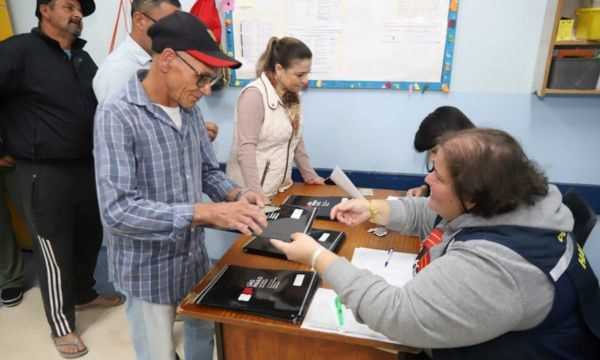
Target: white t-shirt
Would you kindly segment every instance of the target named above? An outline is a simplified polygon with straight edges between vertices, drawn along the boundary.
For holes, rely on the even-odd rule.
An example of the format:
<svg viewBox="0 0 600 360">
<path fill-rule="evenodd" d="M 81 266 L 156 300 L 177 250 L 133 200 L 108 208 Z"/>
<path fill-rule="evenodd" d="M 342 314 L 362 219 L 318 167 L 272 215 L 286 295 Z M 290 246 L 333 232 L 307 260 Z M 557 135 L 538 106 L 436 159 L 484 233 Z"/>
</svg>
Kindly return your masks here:
<svg viewBox="0 0 600 360">
<path fill-rule="evenodd" d="M 171 119 L 174 123 L 178 130 L 180 130 L 182 126 L 182 119 L 181 115 L 180 108 L 179 106 L 175 107 L 169 107 L 159 104 L 156 103 L 154 104 L 162 108 Z"/>
</svg>

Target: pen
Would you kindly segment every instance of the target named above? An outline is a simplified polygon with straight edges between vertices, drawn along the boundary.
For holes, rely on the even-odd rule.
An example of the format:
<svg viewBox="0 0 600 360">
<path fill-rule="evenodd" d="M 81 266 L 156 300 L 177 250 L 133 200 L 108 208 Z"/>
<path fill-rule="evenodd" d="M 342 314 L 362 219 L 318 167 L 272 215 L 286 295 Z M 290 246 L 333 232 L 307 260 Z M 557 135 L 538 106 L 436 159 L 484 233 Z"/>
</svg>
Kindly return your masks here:
<svg viewBox="0 0 600 360">
<path fill-rule="evenodd" d="M 336 313 L 338 324 L 340 328 L 344 326 L 344 320 L 343 305 L 340 300 L 339 296 L 336 296 L 334 302 L 336 310 Z"/>
<path fill-rule="evenodd" d="M 393 253 L 393 249 L 389 249 L 387 253 L 387 257 L 384 263 L 384 267 L 387 267 L 389 263 L 389 262 L 391 259 L 391 257 Z"/>
<path fill-rule="evenodd" d="M 267 173 L 269 169 L 270 163 L 271 162 L 267 160 L 265 167 L 263 171 L 263 172 L 260 184 L 261 186 L 262 187 L 265 181 Z"/>
</svg>

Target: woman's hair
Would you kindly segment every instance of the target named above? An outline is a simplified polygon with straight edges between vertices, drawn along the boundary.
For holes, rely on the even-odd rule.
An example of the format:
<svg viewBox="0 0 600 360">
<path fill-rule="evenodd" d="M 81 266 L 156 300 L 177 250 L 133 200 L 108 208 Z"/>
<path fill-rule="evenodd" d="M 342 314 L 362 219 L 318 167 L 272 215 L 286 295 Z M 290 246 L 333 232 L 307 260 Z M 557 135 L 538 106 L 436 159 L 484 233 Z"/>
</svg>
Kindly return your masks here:
<svg viewBox="0 0 600 360">
<path fill-rule="evenodd" d="M 289 37 L 284 37 L 280 39 L 276 37 L 272 37 L 269 41 L 266 49 L 257 62 L 256 72 L 258 77 L 264 72 L 268 74 L 271 79 L 275 71 L 276 64 L 280 64 L 285 69 L 289 68 L 294 60 L 312 59 L 312 54 L 309 48 L 301 41 L 295 38 Z M 299 97 L 297 93 L 287 91 L 281 97 L 282 102 L 285 107 L 292 126 L 294 137 L 298 132 L 300 117 L 300 110 Z"/>
<path fill-rule="evenodd" d="M 439 140 L 439 146 L 444 156 L 455 191 L 462 203 L 470 202 L 474 203 L 474 208 L 468 209 L 470 213 L 487 218 L 511 211 L 521 205 L 533 205 L 539 197 L 547 194 L 548 190 L 547 178 L 534 162 L 528 159 L 518 142 L 506 132 L 494 129 L 475 128 L 443 135 Z"/>
<path fill-rule="evenodd" d="M 465 114 L 455 107 L 449 106 L 441 106 L 425 117 L 421 123 L 417 132 L 414 138 L 414 147 L 417 152 L 423 152 L 432 149 L 437 143 L 439 137 L 451 131 L 458 131 L 466 129 L 474 128 L 475 126 L 468 118 Z"/>
<path fill-rule="evenodd" d="M 286 70 L 294 60 L 312 59 L 312 53 L 306 44 L 296 38 L 290 37 L 284 37 L 279 39 L 276 37 L 271 37 L 265 50 L 258 60 L 256 68 L 256 74 L 258 78 L 263 72 L 268 72 L 273 73 L 275 70 L 275 65 L 279 64 Z"/>
</svg>

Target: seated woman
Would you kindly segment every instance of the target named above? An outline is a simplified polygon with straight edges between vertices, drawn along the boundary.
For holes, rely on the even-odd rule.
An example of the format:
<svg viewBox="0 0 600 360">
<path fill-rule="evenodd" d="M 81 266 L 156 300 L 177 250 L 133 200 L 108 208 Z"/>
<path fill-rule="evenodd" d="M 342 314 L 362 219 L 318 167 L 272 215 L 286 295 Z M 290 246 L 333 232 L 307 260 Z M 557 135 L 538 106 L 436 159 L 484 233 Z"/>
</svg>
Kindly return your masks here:
<svg viewBox="0 0 600 360">
<path fill-rule="evenodd" d="M 303 120 L 301 114 L 299 92 L 308 85 L 308 76 L 311 69 L 312 53 L 304 43 L 294 38 L 286 37 L 279 39 L 272 37 L 269 42 L 267 48 L 260 58 L 257 67 L 257 79 L 243 89 L 238 100 L 236 115 L 236 123 L 232 148 L 227 167 L 227 174 L 239 184 L 267 197 L 271 197 L 289 188 L 292 184 L 292 162 L 295 161 L 305 182 L 309 184 L 324 184 L 324 179 L 318 176 L 310 164 L 308 155 L 305 149 L 302 133 Z"/>
<path fill-rule="evenodd" d="M 292 243 L 271 240 L 289 259 L 313 266 L 333 288 L 360 321 L 404 345 L 430 349 L 434 359 L 600 359 L 600 288 L 583 251 L 568 235 L 574 223 L 571 213 L 562 203 L 561 194 L 530 161 L 513 138 L 501 130 L 472 129 L 445 135 L 440 139 L 432 171 L 425 179 L 431 188 L 430 198 L 407 197 L 394 201 L 356 199 L 338 204 L 330 215 L 349 226 L 369 220 L 406 233 L 414 234 L 429 231 L 435 217 L 442 219 L 434 230 L 442 241 L 421 256 L 432 261 L 421 261 L 415 277 L 402 288 L 393 287 L 368 271 L 355 268 L 346 260 L 326 250 L 307 235 L 294 234 Z"/>
<path fill-rule="evenodd" d="M 455 107 L 451 106 L 442 106 L 437 108 L 422 121 L 414 138 L 414 148 L 418 153 L 426 152 L 426 159 L 428 166 L 432 158 L 437 141 L 440 136 L 453 131 L 458 131 L 476 127 L 462 111 Z M 426 184 L 407 190 L 407 196 L 429 196 L 429 186 Z"/>
</svg>

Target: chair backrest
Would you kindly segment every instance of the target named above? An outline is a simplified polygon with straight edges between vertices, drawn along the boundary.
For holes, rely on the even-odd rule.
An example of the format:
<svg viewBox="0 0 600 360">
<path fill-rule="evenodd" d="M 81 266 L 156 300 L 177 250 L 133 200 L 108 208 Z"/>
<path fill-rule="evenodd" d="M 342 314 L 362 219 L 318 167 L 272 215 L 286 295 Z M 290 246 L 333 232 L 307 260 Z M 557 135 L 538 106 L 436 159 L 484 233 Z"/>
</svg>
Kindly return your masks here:
<svg viewBox="0 0 600 360">
<path fill-rule="evenodd" d="M 576 241 L 583 247 L 589 236 L 597 221 L 597 217 L 594 211 L 591 207 L 580 195 L 570 189 L 565 194 L 563 198 L 563 202 L 571 211 L 574 217 L 575 225 L 574 223 L 573 235 Z"/>
</svg>

